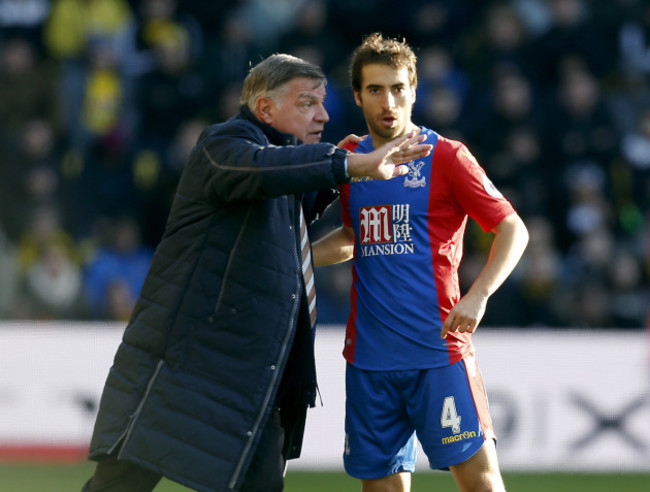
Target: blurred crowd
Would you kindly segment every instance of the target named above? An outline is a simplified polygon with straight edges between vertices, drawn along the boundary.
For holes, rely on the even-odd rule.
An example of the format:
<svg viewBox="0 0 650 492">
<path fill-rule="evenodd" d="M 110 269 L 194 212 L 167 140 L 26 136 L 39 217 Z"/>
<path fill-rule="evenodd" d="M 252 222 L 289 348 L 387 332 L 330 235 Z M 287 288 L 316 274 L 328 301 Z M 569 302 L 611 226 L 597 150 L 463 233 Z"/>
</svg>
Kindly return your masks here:
<svg viewBox="0 0 650 492">
<path fill-rule="evenodd" d="M 326 106 L 331 117 L 323 139 L 335 143 L 349 133 L 366 134 L 361 111 L 354 104 L 348 80 L 349 57 L 364 35 L 377 31 L 406 39 L 418 54 L 419 78 L 414 121 L 467 144 L 500 190 L 511 200 L 530 229 L 531 240 L 522 262 L 489 304 L 484 324 L 495 326 L 546 327 L 642 328 L 648 324 L 650 261 L 650 4 L 644 0 L 221 0 L 0 0 L 0 319 L 127 319 L 139 291 L 153 251 L 161 236 L 180 172 L 199 133 L 206 125 L 224 120 L 237 111 L 242 80 L 252 64 L 275 52 L 287 52 L 321 65 L 329 78 Z M 317 271 L 320 323 L 344 323 L 348 314 L 349 265 L 336 265 Z M 489 238 L 470 220 L 466 238 L 461 283 L 465 289 L 488 255 Z M 339 224 L 339 210 L 333 205 L 313 234 L 322 235 Z"/>
</svg>

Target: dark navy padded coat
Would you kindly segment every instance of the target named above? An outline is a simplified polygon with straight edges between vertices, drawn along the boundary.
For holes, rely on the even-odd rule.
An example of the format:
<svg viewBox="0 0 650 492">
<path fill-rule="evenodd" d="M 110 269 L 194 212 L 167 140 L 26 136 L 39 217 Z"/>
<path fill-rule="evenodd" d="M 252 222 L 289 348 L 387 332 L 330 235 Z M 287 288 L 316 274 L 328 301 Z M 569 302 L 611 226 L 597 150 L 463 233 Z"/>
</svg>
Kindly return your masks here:
<svg viewBox="0 0 650 492">
<path fill-rule="evenodd" d="M 274 402 L 296 331 L 304 327 L 304 288 L 300 264 L 298 214 L 301 199 L 308 222 L 314 219 L 337 197 L 336 185 L 346 182 L 345 151 L 327 143 L 297 145 L 296 139 L 259 122 L 244 106 L 238 115 L 225 122 L 207 127 L 198 140 L 181 177 L 163 238 L 155 253 L 140 296 L 116 354 L 105 385 L 90 448 L 90 460 L 118 451 L 118 458 L 132 461 L 196 490 L 210 492 L 238 490 Z M 304 420 L 304 410 L 291 423 L 299 432 L 288 458 L 299 456 Z M 308 382 L 312 401 L 299 403 L 313 406 L 315 373 Z M 313 366 L 313 337 L 308 348 Z"/>
</svg>

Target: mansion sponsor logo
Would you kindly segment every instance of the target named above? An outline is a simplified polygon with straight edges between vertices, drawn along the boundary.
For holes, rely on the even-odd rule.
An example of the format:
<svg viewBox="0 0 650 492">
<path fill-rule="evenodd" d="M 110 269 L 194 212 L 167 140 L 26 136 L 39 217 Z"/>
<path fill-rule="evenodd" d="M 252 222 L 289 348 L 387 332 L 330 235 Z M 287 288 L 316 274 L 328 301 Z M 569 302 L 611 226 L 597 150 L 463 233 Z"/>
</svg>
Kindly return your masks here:
<svg viewBox="0 0 650 492">
<path fill-rule="evenodd" d="M 359 217 L 360 241 L 360 251 L 361 257 L 369 256 L 403 254 L 414 254 L 414 244 L 411 236 L 410 209 L 410 204 L 388 204 L 361 208 Z"/>
<path fill-rule="evenodd" d="M 401 244 L 377 244 L 365 246 L 361 246 L 361 257 L 370 256 L 380 256 L 410 254 L 414 253 L 414 248 L 413 244 Z"/>
</svg>

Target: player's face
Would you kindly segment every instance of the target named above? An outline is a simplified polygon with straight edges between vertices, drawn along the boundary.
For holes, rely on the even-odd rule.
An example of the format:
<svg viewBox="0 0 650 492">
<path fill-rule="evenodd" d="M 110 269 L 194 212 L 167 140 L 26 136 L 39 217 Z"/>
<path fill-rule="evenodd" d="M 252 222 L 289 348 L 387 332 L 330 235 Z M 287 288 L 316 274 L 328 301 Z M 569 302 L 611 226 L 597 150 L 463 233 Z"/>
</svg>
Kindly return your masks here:
<svg viewBox="0 0 650 492">
<path fill-rule="evenodd" d="M 320 82 L 310 78 L 298 77 L 288 82 L 284 88 L 280 90 L 280 95 L 277 101 L 272 101 L 269 111 L 270 120 L 269 124 L 274 128 L 282 132 L 292 134 L 305 143 L 315 143 L 321 140 L 324 125 L 329 119 L 328 113 L 323 106 L 326 94 L 325 86 Z"/>
<path fill-rule="evenodd" d="M 395 68 L 382 64 L 370 64 L 362 67 L 361 87 L 360 91 L 354 93 L 357 105 L 361 107 L 371 135 L 376 147 L 401 136 L 410 131 L 412 125 L 411 121 L 412 107 L 415 101 L 415 89 L 410 86 L 408 70 L 406 67 L 400 68 Z"/>
</svg>

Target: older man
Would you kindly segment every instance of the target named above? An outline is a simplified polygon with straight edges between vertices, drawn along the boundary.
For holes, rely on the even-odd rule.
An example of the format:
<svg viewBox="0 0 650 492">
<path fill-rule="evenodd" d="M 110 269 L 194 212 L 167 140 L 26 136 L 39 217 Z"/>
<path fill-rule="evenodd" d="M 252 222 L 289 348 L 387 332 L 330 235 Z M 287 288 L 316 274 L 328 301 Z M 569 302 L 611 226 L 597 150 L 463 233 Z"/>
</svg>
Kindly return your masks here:
<svg viewBox="0 0 650 492">
<path fill-rule="evenodd" d="M 329 143 L 318 143 L 328 116 L 324 106 L 326 79 L 318 67 L 290 55 L 273 55 L 252 68 L 243 85 L 241 112 L 226 122 L 208 127 L 199 138 L 181 178 L 165 231 L 106 382 L 90 449 L 90 459 L 98 461 L 96 472 L 84 487 L 84 491 L 150 492 L 163 476 L 199 491 L 282 491 L 286 460 L 299 456 L 307 407 L 314 405 L 316 385 L 313 345 L 315 309 L 310 252 L 305 225 L 319 216 L 337 195 L 336 187 L 359 175 L 387 179 L 407 172 L 400 164 L 430 153 L 431 145 L 420 145 L 421 137 L 408 135 L 369 154 L 354 155 Z"/>
</svg>

